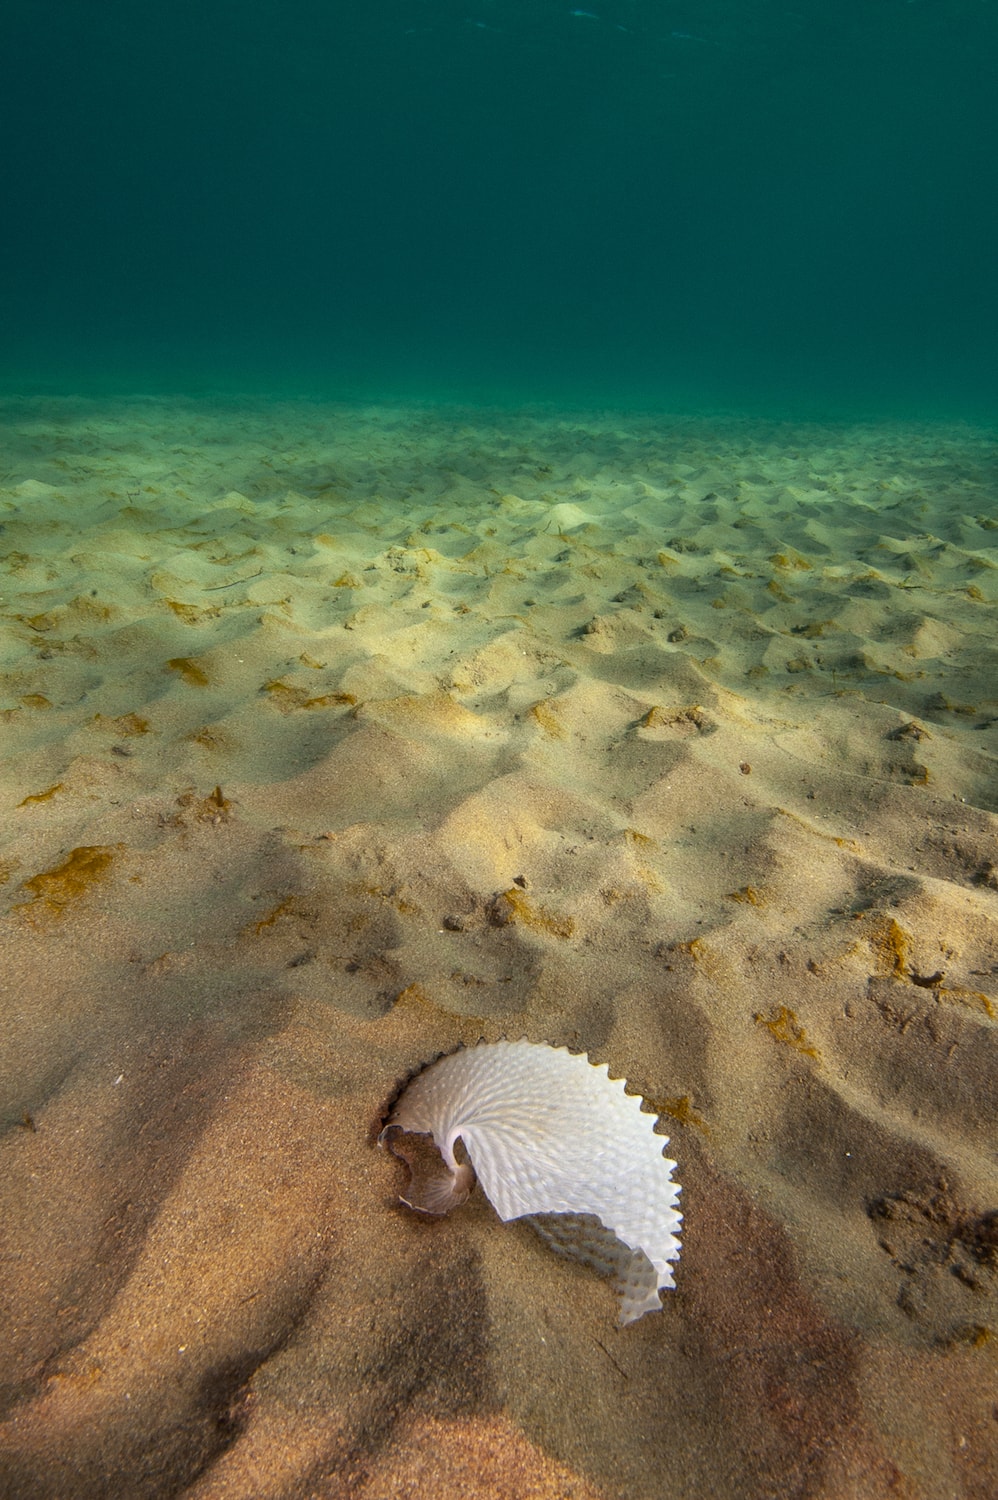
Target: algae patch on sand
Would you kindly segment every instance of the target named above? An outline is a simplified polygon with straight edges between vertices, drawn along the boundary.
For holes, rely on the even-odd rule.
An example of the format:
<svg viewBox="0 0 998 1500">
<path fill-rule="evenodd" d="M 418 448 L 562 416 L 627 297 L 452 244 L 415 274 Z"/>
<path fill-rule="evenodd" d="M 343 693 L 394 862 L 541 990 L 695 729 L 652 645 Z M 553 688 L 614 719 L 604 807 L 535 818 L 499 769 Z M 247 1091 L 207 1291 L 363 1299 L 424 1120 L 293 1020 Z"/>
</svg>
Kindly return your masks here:
<svg viewBox="0 0 998 1500">
<path fill-rule="evenodd" d="M 821 1057 L 818 1049 L 813 1046 L 804 1028 L 799 1021 L 794 1011 L 785 1006 L 774 1006 L 769 1016 L 757 1012 L 753 1016 L 753 1020 L 768 1030 L 776 1041 L 818 1061 Z"/>
<path fill-rule="evenodd" d="M 28 898 L 19 904 L 18 910 L 30 921 L 39 910 L 58 916 L 68 907 L 77 903 L 92 887 L 105 879 L 109 873 L 119 846 L 99 846 L 81 846 L 73 849 L 61 864 L 40 872 L 24 882 L 22 889 L 29 893 Z"/>
</svg>

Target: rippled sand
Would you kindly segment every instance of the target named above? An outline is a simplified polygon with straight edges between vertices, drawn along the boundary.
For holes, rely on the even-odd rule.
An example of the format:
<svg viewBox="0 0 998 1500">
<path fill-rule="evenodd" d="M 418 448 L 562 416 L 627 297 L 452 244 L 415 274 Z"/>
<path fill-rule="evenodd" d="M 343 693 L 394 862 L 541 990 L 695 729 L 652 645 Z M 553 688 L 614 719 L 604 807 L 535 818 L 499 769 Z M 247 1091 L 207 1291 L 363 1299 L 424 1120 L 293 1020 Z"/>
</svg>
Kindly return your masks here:
<svg viewBox="0 0 998 1500">
<path fill-rule="evenodd" d="M 792 426 L 740 421 L 375 408 L 47 402 L 3 403 L 0 868 L 2 1359 L 0 1492 L 21 1500 L 109 1497 L 648 1497 L 989 1497 L 998 1491 L 998 1229 L 996 1177 L 998 954 L 998 484 L 990 435 L 969 428 Z M 667 1125 L 683 1188 L 684 1252 L 662 1312 L 619 1330 L 611 1287 L 496 1218 L 482 1197 L 436 1224 L 398 1207 L 399 1164 L 372 1145 L 386 1103 L 412 1068 L 461 1042 L 506 1034 L 583 1049 L 652 1100 Z"/>
</svg>

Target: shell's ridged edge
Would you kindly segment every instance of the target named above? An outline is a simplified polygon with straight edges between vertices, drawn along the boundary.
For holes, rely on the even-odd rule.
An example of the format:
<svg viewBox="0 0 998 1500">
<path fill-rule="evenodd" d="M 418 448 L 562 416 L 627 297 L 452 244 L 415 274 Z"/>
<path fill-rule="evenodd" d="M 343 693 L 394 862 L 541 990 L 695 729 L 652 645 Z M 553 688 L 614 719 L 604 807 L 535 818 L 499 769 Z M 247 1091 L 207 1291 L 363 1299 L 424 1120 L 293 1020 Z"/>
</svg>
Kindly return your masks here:
<svg viewBox="0 0 998 1500">
<path fill-rule="evenodd" d="M 530 1045 L 542 1045 L 575 1058 L 581 1058 L 598 1071 L 605 1072 L 608 1082 L 620 1084 L 626 1097 L 634 1099 L 642 1113 L 649 1115 L 653 1128 L 664 1123 L 661 1115 L 648 1106 L 648 1100 L 638 1092 L 627 1092 L 627 1079 L 610 1076 L 610 1063 L 593 1063 L 585 1051 L 575 1052 L 566 1045 L 554 1045 L 547 1042 L 534 1043 L 527 1035 L 512 1039 L 504 1035 L 490 1041 L 482 1036 L 474 1043 L 461 1043 L 457 1047 L 442 1050 L 412 1068 L 397 1082 L 376 1116 L 369 1133 L 369 1144 L 385 1147 L 385 1135 L 392 1115 L 399 1101 L 413 1079 L 444 1058 L 484 1045 L 494 1045 L 498 1042 L 524 1042 Z M 669 1141 L 663 1137 L 663 1150 Z"/>
</svg>

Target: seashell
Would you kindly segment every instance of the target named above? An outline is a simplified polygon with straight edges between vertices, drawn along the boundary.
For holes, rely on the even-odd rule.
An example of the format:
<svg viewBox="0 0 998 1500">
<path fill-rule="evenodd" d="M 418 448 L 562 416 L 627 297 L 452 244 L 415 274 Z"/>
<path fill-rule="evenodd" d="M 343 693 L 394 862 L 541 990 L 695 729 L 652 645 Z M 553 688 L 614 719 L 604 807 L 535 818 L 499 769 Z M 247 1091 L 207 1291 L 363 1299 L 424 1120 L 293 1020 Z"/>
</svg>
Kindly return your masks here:
<svg viewBox="0 0 998 1500">
<path fill-rule="evenodd" d="M 624 1080 L 610 1078 L 608 1064 L 592 1065 L 585 1055 L 525 1040 L 482 1043 L 442 1057 L 412 1078 L 397 1100 L 379 1139 L 410 1165 L 411 1180 L 401 1200 L 417 1211 L 440 1216 L 466 1200 L 477 1178 L 502 1221 L 524 1218 L 556 1250 L 581 1260 L 614 1279 L 621 1303 L 620 1322 L 624 1325 L 661 1306 L 659 1290 L 674 1287 L 672 1268 L 680 1253 L 678 1231 L 682 1216 L 675 1208 L 680 1190 L 671 1175 L 676 1164 L 662 1155 L 668 1139 L 654 1132 L 655 1117 L 643 1111 L 641 1097 L 626 1093 Z M 446 1171 L 433 1151 L 431 1164 L 413 1137 L 431 1136 Z"/>
</svg>

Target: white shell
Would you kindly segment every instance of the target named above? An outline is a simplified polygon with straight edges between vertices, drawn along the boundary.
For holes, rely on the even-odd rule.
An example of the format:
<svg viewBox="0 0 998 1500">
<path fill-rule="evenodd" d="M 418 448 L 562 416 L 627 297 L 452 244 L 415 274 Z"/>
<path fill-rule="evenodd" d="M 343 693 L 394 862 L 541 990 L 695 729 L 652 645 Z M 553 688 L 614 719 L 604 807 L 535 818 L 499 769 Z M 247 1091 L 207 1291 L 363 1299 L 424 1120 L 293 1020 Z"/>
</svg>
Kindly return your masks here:
<svg viewBox="0 0 998 1500">
<path fill-rule="evenodd" d="M 675 1207 L 680 1189 L 670 1176 L 676 1164 L 662 1155 L 668 1139 L 654 1132 L 655 1116 L 642 1111 L 639 1096 L 626 1094 L 624 1080 L 610 1080 L 608 1064 L 597 1066 L 565 1049 L 522 1041 L 476 1045 L 441 1058 L 413 1078 L 397 1101 L 380 1140 L 387 1141 L 395 1130 L 431 1135 L 447 1166 L 455 1191 L 449 1204 L 446 1191 L 436 1194 L 432 1211 L 443 1212 L 468 1195 L 467 1169 L 453 1155 L 459 1137 L 486 1194 L 502 1221 L 537 1215 L 545 1216 L 533 1225 L 551 1245 L 615 1276 L 624 1324 L 661 1307 L 658 1290 L 675 1286 L 670 1264 L 679 1258 L 679 1214 Z"/>
</svg>

